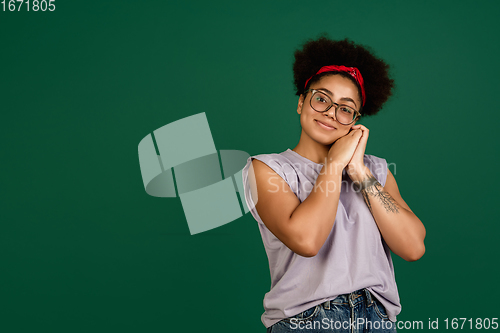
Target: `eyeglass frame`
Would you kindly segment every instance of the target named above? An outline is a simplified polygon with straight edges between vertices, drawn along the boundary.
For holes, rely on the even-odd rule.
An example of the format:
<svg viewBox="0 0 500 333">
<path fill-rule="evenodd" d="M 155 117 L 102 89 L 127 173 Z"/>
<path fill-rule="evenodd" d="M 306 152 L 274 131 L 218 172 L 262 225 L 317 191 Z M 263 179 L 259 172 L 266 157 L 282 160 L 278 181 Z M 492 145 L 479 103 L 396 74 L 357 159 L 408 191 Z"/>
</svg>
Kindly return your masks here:
<svg viewBox="0 0 500 333">
<path fill-rule="evenodd" d="M 334 103 L 329 96 L 331 103 L 331 104 L 327 109 L 323 111 L 319 111 L 315 109 L 312 105 L 312 96 L 317 92 L 321 92 L 321 93 L 326 95 L 326 93 L 316 89 L 308 89 L 304 91 L 305 97 L 310 90 L 312 93 L 310 101 L 310 104 L 311 108 L 317 112 L 323 113 L 328 111 L 334 104 L 336 105 L 335 110 L 335 117 L 338 122 L 343 125 L 349 125 L 362 117 L 361 113 L 357 110 L 348 105 L 335 103 Z M 341 123 L 338 119 L 337 114 L 338 108 L 341 106 L 346 106 L 354 110 L 357 116 L 353 118 L 353 119 L 349 124 L 345 124 Z"/>
</svg>

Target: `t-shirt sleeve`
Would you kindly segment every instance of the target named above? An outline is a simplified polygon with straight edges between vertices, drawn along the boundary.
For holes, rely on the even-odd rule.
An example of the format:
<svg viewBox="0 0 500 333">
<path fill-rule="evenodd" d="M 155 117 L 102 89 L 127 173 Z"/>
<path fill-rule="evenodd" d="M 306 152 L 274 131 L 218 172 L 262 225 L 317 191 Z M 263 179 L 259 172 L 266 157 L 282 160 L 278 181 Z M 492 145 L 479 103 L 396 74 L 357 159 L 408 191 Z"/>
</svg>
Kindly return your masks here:
<svg viewBox="0 0 500 333">
<path fill-rule="evenodd" d="M 370 170 L 373 175 L 383 187 L 385 185 L 387 177 L 387 163 L 385 159 L 372 155 L 368 155 L 364 154 L 364 160 L 365 164 Z"/>
<path fill-rule="evenodd" d="M 250 181 L 249 172 L 253 172 L 252 163 L 252 159 L 257 159 L 261 161 L 267 165 L 281 177 L 286 181 L 286 176 L 283 170 L 282 164 L 277 158 L 272 155 L 276 154 L 263 154 L 249 157 L 245 166 L 242 171 L 242 179 L 244 191 L 245 202 L 247 206 L 245 211 L 250 211 L 252 215 L 258 222 L 263 223 L 255 207 L 259 197 L 253 198 L 251 194 Z"/>
</svg>

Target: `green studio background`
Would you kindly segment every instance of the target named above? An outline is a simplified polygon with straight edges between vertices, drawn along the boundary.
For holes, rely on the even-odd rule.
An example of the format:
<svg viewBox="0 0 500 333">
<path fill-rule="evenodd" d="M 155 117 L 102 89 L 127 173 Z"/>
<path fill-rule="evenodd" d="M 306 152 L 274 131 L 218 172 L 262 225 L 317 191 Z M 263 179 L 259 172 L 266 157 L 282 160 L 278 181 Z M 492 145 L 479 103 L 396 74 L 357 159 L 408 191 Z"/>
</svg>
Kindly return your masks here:
<svg viewBox="0 0 500 333">
<path fill-rule="evenodd" d="M 397 165 L 396 176 L 402 195 L 427 228 L 426 253 L 418 262 L 407 262 L 393 255 L 402 308 L 398 321 L 422 320 L 427 331 L 428 320 L 439 318 L 439 330 L 444 330 L 445 318 L 499 318 L 498 213 L 497 149 L 499 52 L 497 15 L 500 5 L 493 1 L 418 1 L 288 2 L 58 1 L 54 12 L 0 11 L 0 91 L 2 119 L 1 219 L 0 331 L 12 332 L 265 332 L 260 317 L 263 311 L 262 300 L 270 285 L 268 262 L 256 222 L 250 214 L 221 227 L 191 237 L 179 199 L 149 197 L 143 187 L 137 155 L 138 142 L 150 132 L 166 124 L 205 111 L 217 149 L 235 149 L 254 154 L 279 152 L 297 145 L 300 133 L 291 69 L 294 49 L 307 39 L 326 31 L 333 38 L 348 38 L 371 47 L 390 64 L 398 89 L 380 114 L 360 122 L 371 130 L 366 153 L 386 158 Z"/>
</svg>

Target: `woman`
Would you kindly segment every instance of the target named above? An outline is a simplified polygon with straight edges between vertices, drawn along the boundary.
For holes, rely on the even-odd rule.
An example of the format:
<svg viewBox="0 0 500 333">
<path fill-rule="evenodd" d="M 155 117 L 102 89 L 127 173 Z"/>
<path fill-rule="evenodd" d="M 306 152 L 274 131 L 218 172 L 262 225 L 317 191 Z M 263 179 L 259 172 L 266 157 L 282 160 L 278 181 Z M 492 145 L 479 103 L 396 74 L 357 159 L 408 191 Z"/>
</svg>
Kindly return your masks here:
<svg viewBox="0 0 500 333">
<path fill-rule="evenodd" d="M 365 154 L 369 131 L 365 126 L 355 123 L 362 117 L 376 114 L 392 93 L 393 81 L 388 74 L 388 65 L 367 49 L 348 40 L 336 41 L 322 37 L 307 42 L 295 52 L 294 77 L 296 90 L 299 97 L 297 109 L 302 129 L 300 139 L 296 147 L 277 154 L 263 154 L 250 157 L 243 171 L 243 180 L 247 205 L 258 223 L 268 258 L 271 276 L 271 290 L 265 294 L 262 321 L 269 332 L 396 332 L 396 316 L 401 310 L 390 251 L 408 261 L 418 260 L 424 253 L 425 228 L 400 195 L 395 179 L 383 158 Z"/>
</svg>

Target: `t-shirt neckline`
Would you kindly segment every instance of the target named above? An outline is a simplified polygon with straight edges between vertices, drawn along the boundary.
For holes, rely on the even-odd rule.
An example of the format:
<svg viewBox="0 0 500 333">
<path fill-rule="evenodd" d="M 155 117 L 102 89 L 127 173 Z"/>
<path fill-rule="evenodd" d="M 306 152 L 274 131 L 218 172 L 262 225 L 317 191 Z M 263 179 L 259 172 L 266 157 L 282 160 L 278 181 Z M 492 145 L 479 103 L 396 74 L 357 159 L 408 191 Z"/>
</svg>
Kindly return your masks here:
<svg viewBox="0 0 500 333">
<path fill-rule="evenodd" d="M 321 167 L 325 166 L 323 164 L 319 164 L 301 155 L 294 151 L 289 148 L 286 150 L 289 151 L 294 154 L 294 155 L 307 162 L 316 166 L 321 166 Z"/>
</svg>

